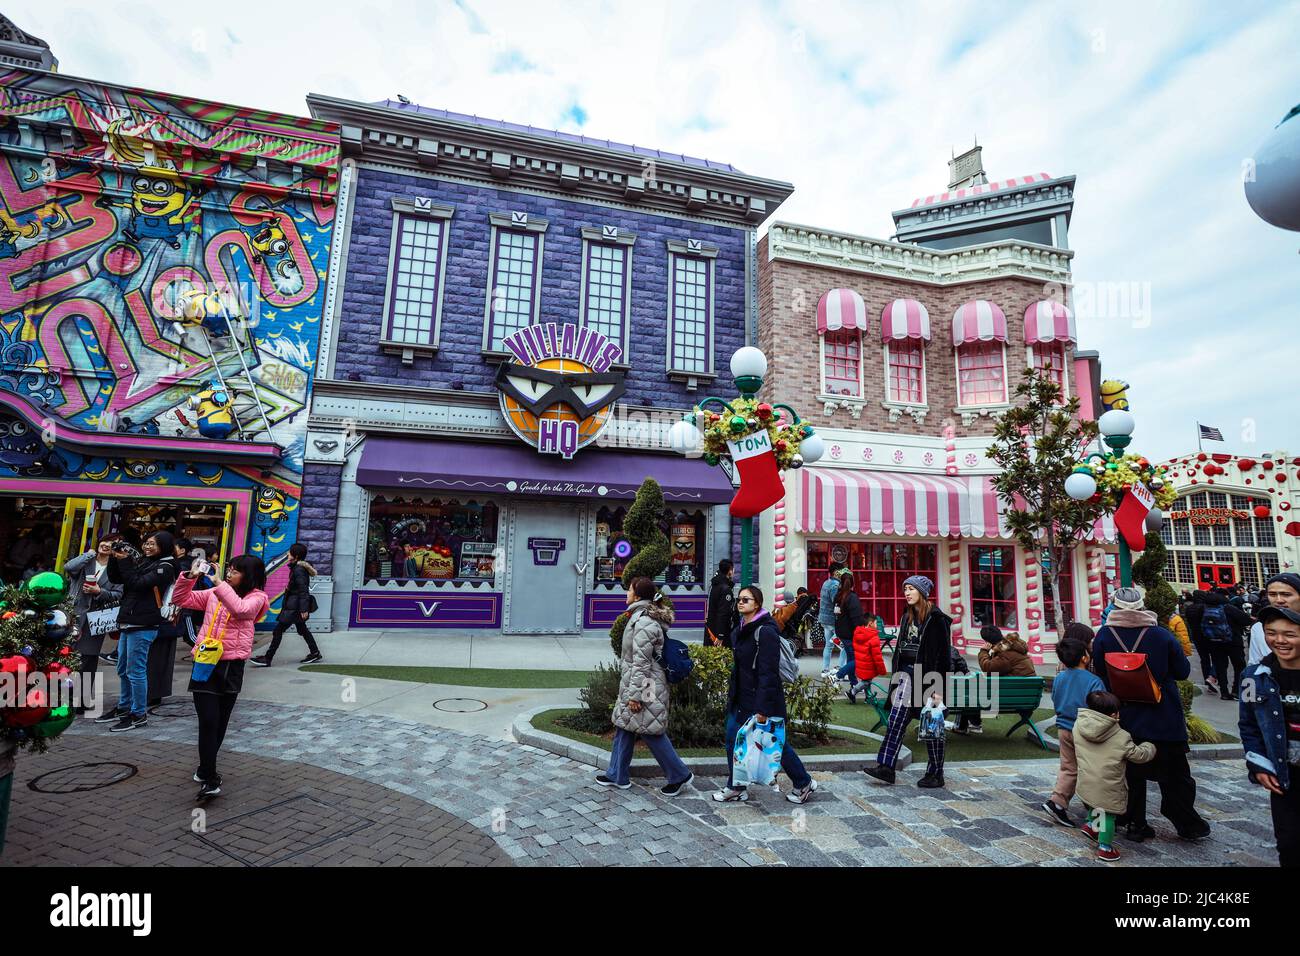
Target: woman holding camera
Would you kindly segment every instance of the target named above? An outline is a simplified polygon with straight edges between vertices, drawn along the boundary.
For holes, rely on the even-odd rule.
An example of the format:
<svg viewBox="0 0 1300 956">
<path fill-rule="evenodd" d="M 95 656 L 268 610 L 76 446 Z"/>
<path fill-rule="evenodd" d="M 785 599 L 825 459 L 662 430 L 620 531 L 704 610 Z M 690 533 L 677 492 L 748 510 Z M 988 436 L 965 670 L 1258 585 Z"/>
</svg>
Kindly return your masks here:
<svg viewBox="0 0 1300 956">
<path fill-rule="evenodd" d="M 216 759 L 242 686 L 245 664 L 251 653 L 256 622 L 268 614 L 270 603 L 265 591 L 266 573 L 262 559 L 242 554 L 229 562 L 224 579 L 210 590 L 193 591 L 195 581 L 206 573 L 213 573 L 212 567 L 200 558 L 177 581 L 173 601 L 181 608 L 205 611 L 196 656 L 204 643 L 215 640 L 221 643 L 220 659 L 204 679 L 191 678 L 189 685 L 199 721 L 198 745 L 200 762 L 192 780 L 201 784 L 198 800 L 222 794 L 221 779 L 216 767 Z"/>
</svg>

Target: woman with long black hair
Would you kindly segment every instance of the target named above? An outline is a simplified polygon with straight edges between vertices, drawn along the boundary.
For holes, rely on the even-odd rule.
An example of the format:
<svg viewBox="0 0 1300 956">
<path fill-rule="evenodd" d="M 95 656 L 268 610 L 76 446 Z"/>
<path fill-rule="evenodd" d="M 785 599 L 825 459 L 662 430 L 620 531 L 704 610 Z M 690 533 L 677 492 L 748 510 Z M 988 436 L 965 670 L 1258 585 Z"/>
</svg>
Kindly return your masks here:
<svg viewBox="0 0 1300 956">
<path fill-rule="evenodd" d="M 117 619 L 121 635 L 118 649 L 117 672 L 121 681 L 117 706 L 97 719 L 96 723 L 113 723 L 110 732 L 125 732 L 147 725 L 148 690 L 147 669 L 150 648 L 163 622 L 161 612 L 179 570 L 174 554 L 174 538 L 169 532 L 161 531 L 149 535 L 142 543 L 140 556 L 133 556 L 120 541 L 115 541 L 106 567 L 108 581 L 122 585 L 122 598 Z"/>
<path fill-rule="evenodd" d="M 197 795 L 200 800 L 220 795 L 222 781 L 216 767 L 216 759 L 238 696 L 241 691 L 245 664 L 251 653 L 256 623 L 267 614 L 270 602 L 265 592 L 266 572 L 262 560 L 252 555 L 242 555 L 230 560 L 224 579 L 211 590 L 193 591 L 194 582 L 205 572 L 204 562 L 198 559 L 177 581 L 174 600 L 179 607 L 205 611 L 199 638 L 201 644 L 211 639 L 222 642 L 221 657 L 211 672 L 200 680 L 192 676 L 189 684 L 199 721 L 198 745 L 200 763 L 192 779 L 202 785 Z"/>
<path fill-rule="evenodd" d="M 863 769 L 866 774 L 887 784 L 895 783 L 895 769 L 902 738 L 911 721 L 919 717 L 925 698 L 936 689 L 942 698 L 946 693 L 947 675 L 951 666 L 951 618 L 931 602 L 934 583 L 924 575 L 912 575 L 904 581 L 903 592 L 907 605 L 900 622 L 892 663 L 892 703 L 886 733 L 875 765 Z M 922 788 L 943 788 L 944 739 L 927 739 L 928 761 L 926 774 L 916 785 Z"/>
</svg>

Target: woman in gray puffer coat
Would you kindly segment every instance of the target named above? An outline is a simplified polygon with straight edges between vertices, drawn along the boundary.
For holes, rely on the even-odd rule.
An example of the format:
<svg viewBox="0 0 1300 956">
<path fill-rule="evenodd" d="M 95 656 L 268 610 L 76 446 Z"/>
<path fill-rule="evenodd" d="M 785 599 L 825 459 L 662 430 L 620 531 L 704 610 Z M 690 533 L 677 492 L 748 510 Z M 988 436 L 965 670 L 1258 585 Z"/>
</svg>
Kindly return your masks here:
<svg viewBox="0 0 1300 956">
<path fill-rule="evenodd" d="M 631 785 L 629 773 L 634 747 L 638 738 L 643 739 L 665 774 L 668 783 L 659 790 L 665 796 L 676 796 L 694 777 L 680 759 L 667 736 L 669 705 L 669 684 L 661 660 L 668 627 L 674 622 L 671 609 L 653 604 L 657 588 L 649 577 L 634 579 L 626 595 L 630 615 L 623 635 L 620 666 L 621 672 L 619 692 L 612 716 L 615 732 L 608 771 L 595 777 L 600 786 L 628 789 Z"/>
</svg>

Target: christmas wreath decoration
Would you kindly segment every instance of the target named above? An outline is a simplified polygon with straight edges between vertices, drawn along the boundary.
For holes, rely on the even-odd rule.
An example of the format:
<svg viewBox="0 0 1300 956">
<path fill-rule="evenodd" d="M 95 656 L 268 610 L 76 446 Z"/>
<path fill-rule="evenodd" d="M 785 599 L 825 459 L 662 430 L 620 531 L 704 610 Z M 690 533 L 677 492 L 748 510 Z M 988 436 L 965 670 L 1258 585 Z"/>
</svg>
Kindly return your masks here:
<svg viewBox="0 0 1300 956">
<path fill-rule="evenodd" d="M 19 748 L 35 752 L 47 750 L 48 740 L 63 732 L 73 721 L 70 700 L 75 684 L 72 676 L 81 665 L 73 629 L 69 625 L 72 609 L 66 580 L 53 571 L 35 575 L 24 587 L 6 587 L 0 595 L 0 738 L 16 742 Z"/>
<path fill-rule="evenodd" d="M 684 418 L 688 423 L 702 428 L 704 459 L 709 465 L 715 465 L 728 454 L 727 441 L 736 441 L 761 431 L 766 431 L 771 442 L 778 467 L 782 470 L 803 467 L 804 459 L 800 452 L 802 443 L 813 436 L 815 430 L 806 423 L 785 420 L 771 404 L 743 397 L 728 402 L 732 412 L 713 412 L 697 406 Z"/>
<path fill-rule="evenodd" d="M 1104 458 L 1097 457 L 1074 466 L 1073 473 L 1090 475 L 1097 485 L 1093 500 L 1102 502 L 1109 511 L 1118 510 L 1126 489 L 1139 482 L 1145 484 L 1154 494 L 1157 509 L 1168 510 L 1177 500 L 1176 490 L 1166 479 L 1166 469 L 1162 466 L 1153 466 L 1146 457 L 1130 453 L 1122 455 L 1110 455 Z"/>
</svg>

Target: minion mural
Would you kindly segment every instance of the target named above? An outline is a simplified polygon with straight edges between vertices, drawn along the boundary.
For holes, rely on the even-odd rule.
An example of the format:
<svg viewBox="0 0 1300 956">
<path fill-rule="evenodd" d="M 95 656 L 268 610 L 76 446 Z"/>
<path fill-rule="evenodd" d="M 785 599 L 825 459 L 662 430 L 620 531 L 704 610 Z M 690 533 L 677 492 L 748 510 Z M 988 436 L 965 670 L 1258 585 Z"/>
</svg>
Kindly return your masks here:
<svg viewBox="0 0 1300 956">
<path fill-rule="evenodd" d="M 287 550 L 297 533 L 307 412 L 318 347 L 339 166 L 338 127 L 331 123 L 13 68 L 0 69 L 0 578 L 10 581 L 12 544 L 27 538 L 56 567 L 103 535 L 130 524 L 143 532 L 168 527 L 209 549 L 220 562 L 243 551 L 260 555 L 267 564 L 273 601 L 287 583 Z"/>
</svg>

